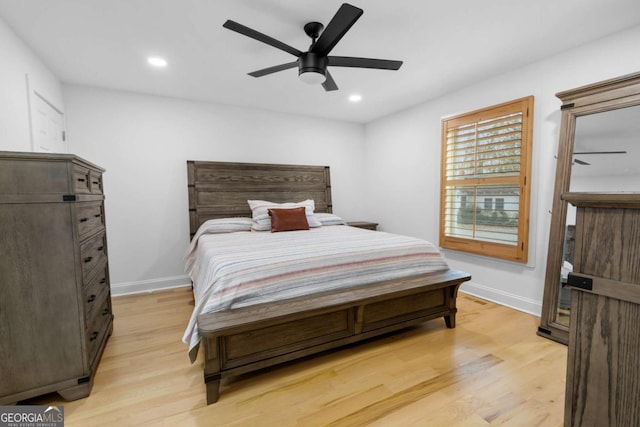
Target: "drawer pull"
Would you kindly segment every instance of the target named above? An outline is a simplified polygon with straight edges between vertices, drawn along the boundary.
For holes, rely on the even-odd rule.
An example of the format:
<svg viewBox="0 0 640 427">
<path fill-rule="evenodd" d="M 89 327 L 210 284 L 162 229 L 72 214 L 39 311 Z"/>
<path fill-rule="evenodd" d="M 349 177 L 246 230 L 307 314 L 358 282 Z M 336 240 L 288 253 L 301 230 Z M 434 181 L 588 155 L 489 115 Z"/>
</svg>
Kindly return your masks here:
<svg viewBox="0 0 640 427">
<path fill-rule="evenodd" d="M 78 178 L 77 180 L 80 182 L 84 182 L 87 180 L 84 178 Z"/>
<path fill-rule="evenodd" d="M 93 258 L 94 257 L 89 256 L 89 257 L 84 258 L 84 262 L 87 263 L 91 262 Z"/>
<path fill-rule="evenodd" d="M 95 214 L 94 217 L 96 218 L 100 218 L 101 216 L 101 214 Z"/>
<path fill-rule="evenodd" d="M 102 313 L 103 316 L 105 316 L 109 314 L 110 314 L 110 312 L 108 308 L 105 308 Z"/>
<path fill-rule="evenodd" d="M 98 185 L 100 183 L 97 181 L 92 181 L 92 184 Z"/>
<path fill-rule="evenodd" d="M 88 218 L 82 218 L 81 217 L 80 222 L 84 222 L 88 221 Z"/>
<path fill-rule="evenodd" d="M 102 278 L 99 283 L 101 284 L 105 284 L 106 282 L 106 277 L 104 278 Z"/>
<path fill-rule="evenodd" d="M 90 341 L 94 341 L 98 337 L 99 333 L 97 331 L 93 331 L 89 339 Z"/>
<path fill-rule="evenodd" d="M 102 251 L 104 248 L 104 246 L 101 246 L 97 248 L 98 251 Z"/>
<path fill-rule="evenodd" d="M 96 296 L 97 295 L 93 294 L 92 295 L 91 294 L 87 300 L 88 304 L 89 303 L 93 302 L 96 298 Z"/>
</svg>

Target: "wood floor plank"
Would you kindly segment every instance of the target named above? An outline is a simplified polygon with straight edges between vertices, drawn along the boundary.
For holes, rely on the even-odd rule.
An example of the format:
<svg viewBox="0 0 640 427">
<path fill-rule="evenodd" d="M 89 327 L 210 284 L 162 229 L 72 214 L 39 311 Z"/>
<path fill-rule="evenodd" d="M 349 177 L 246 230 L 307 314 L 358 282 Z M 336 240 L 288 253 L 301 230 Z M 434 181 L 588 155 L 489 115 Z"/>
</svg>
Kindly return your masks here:
<svg viewBox="0 0 640 427">
<path fill-rule="evenodd" d="M 206 406 L 201 354 L 194 365 L 189 363 L 185 346 L 180 340 L 193 308 L 193 301 L 189 287 L 159 292 L 113 298 L 115 319 L 113 334 L 107 345 L 89 398 L 67 403 L 53 393 L 24 403 L 65 405 L 65 426 L 278 426 L 448 426 L 562 426 L 567 347 L 535 335 L 539 318 L 460 293 L 456 329 L 447 329 L 441 319 L 377 339 L 254 373 L 223 380 L 220 401 Z"/>
<path fill-rule="evenodd" d="M 458 367 L 456 369 L 445 372 L 441 375 L 418 384 L 368 406 L 360 408 L 356 411 L 334 421 L 330 426 L 359 426 L 368 425 L 390 413 L 396 412 L 404 407 L 424 398 L 444 387 L 463 381 L 469 375 L 485 371 L 495 364 L 500 363 L 501 360 L 491 355 L 487 355 L 474 361 Z"/>
</svg>

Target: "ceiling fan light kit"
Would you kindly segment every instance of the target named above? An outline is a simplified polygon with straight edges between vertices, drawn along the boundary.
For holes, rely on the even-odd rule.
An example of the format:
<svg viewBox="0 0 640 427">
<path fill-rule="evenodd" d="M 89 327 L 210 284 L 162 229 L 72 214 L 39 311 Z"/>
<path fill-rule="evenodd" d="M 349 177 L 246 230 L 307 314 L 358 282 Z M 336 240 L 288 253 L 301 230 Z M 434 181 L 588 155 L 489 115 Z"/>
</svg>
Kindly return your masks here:
<svg viewBox="0 0 640 427">
<path fill-rule="evenodd" d="M 313 53 L 314 52 L 305 52 L 298 59 L 299 79 L 304 82 L 310 84 L 320 84 L 326 82 L 327 57 L 323 57 Z"/>
<path fill-rule="evenodd" d="M 397 61 L 367 58 L 329 56 L 329 53 L 359 18 L 363 14 L 363 10 L 344 2 L 329 23 L 326 28 L 320 22 L 309 22 L 304 27 L 304 31 L 313 40 L 308 51 L 303 52 L 278 40 L 231 20 L 227 20 L 223 25 L 223 27 L 279 49 L 297 57 L 296 61 L 278 65 L 255 71 L 247 74 L 256 78 L 292 68 L 298 67 L 299 79 L 306 83 L 313 84 L 321 84 L 326 91 L 338 90 L 338 87 L 328 70 L 328 66 L 393 70 L 397 70 L 402 66 L 402 61 Z"/>
</svg>

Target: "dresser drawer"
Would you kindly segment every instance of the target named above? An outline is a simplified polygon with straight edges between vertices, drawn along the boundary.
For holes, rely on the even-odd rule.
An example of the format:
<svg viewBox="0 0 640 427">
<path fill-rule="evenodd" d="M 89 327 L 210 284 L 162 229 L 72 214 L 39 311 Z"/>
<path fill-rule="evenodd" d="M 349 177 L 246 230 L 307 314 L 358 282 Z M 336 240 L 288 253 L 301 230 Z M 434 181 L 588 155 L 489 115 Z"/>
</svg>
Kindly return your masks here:
<svg viewBox="0 0 640 427">
<path fill-rule="evenodd" d="M 85 292 L 88 292 L 88 287 L 96 286 L 101 288 L 110 289 L 109 276 L 108 265 L 106 261 L 106 257 L 103 257 L 104 262 L 99 262 L 95 269 L 95 274 L 91 275 L 88 280 L 84 282 Z"/>
<path fill-rule="evenodd" d="M 88 325 L 92 324 L 98 307 L 102 304 L 102 302 L 110 290 L 107 278 L 107 265 L 106 262 L 96 268 L 97 272 L 90 280 L 88 284 L 85 286 L 83 294 L 85 307 L 85 314 Z"/>
<path fill-rule="evenodd" d="M 82 203 L 76 203 L 76 219 L 80 238 L 83 239 L 83 238 L 101 230 L 105 228 L 104 219 L 104 206 L 102 202 Z"/>
<path fill-rule="evenodd" d="M 101 233 L 82 244 L 80 248 L 80 262 L 82 267 L 83 277 L 83 282 L 88 284 L 88 280 L 91 276 L 92 271 L 99 265 L 106 260 L 106 234 Z"/>
<path fill-rule="evenodd" d="M 94 171 L 90 171 L 90 179 L 89 184 L 90 192 L 93 194 L 102 194 L 103 192 L 102 178 L 102 174 L 98 172 Z"/>
<path fill-rule="evenodd" d="M 112 319 L 111 308 L 109 302 L 109 297 L 102 299 L 99 306 L 96 307 L 95 314 L 92 322 L 87 329 L 87 347 L 89 355 L 89 360 L 90 364 L 93 364 L 94 359 L 104 340 L 110 323 Z"/>
<path fill-rule="evenodd" d="M 103 194 L 102 177 L 102 173 L 98 171 L 92 170 L 81 166 L 75 165 L 73 171 L 73 175 L 74 191 L 78 193 L 91 194 Z"/>
<path fill-rule="evenodd" d="M 90 169 L 82 167 L 76 165 L 73 169 L 73 179 L 74 191 L 78 193 L 91 193 L 90 188 Z"/>
</svg>

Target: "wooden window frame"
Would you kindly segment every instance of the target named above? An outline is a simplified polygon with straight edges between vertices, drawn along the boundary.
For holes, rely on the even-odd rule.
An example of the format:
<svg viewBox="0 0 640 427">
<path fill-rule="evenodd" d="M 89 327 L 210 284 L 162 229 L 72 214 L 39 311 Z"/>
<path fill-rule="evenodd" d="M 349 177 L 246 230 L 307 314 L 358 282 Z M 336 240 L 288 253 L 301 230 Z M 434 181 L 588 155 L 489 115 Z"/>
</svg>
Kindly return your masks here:
<svg viewBox="0 0 640 427">
<path fill-rule="evenodd" d="M 530 202 L 530 194 L 534 96 L 528 96 L 523 98 L 443 119 L 442 124 L 441 175 L 440 202 L 440 221 L 439 244 L 442 248 L 466 252 L 518 262 L 526 263 L 528 259 Z M 522 112 L 522 121 L 519 170 L 519 175 L 507 177 L 447 177 L 448 140 L 447 136 L 449 130 L 467 124 L 476 123 L 518 112 Z M 465 238 L 448 234 L 446 230 L 447 200 L 446 201 L 447 188 L 457 186 L 471 186 L 478 188 L 501 185 L 519 186 L 517 228 L 517 236 L 515 244 L 506 244 L 482 240 L 474 238 Z M 467 200 L 467 204 L 475 205 L 476 202 Z M 474 213 L 473 226 L 477 226 L 476 219 Z"/>
</svg>

